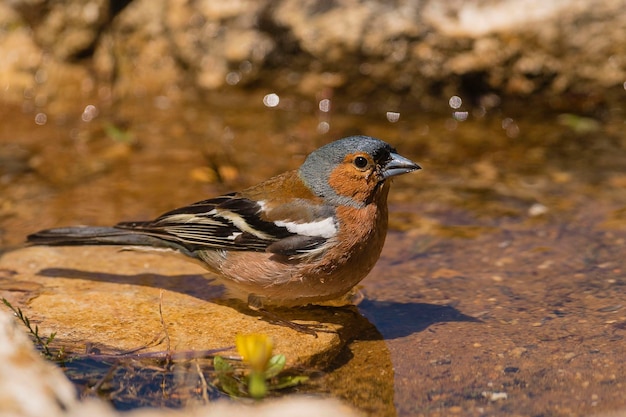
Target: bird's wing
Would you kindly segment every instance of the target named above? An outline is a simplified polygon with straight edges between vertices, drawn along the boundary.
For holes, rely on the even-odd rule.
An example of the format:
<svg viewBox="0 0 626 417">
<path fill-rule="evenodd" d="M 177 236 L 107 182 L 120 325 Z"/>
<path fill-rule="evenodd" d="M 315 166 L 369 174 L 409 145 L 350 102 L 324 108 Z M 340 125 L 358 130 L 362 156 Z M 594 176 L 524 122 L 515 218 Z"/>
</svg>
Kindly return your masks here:
<svg viewBox="0 0 626 417">
<path fill-rule="evenodd" d="M 308 222 L 271 220 L 266 214 L 267 207 L 264 203 L 245 198 L 234 193 L 211 199 L 202 201 L 166 213 L 152 221 L 119 223 L 116 228 L 130 230 L 177 243 L 192 251 L 207 249 L 239 250 L 278 253 L 284 255 L 293 255 L 313 252 L 327 241 L 330 233 L 316 234 L 314 226 L 320 222 Z"/>
</svg>

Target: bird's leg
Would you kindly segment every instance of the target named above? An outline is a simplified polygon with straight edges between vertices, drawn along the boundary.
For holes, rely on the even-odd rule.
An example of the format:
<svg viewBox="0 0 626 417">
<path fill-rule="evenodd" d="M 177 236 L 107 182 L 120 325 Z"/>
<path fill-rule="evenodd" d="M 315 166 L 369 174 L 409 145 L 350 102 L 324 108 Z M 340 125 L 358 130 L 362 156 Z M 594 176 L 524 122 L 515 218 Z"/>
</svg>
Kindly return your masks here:
<svg viewBox="0 0 626 417">
<path fill-rule="evenodd" d="M 320 323 L 314 324 L 301 324 L 282 318 L 277 314 L 266 309 L 263 305 L 262 298 L 251 293 L 248 297 L 248 307 L 252 310 L 258 312 L 264 316 L 270 323 L 287 327 L 299 332 L 311 335 L 317 338 L 318 337 L 317 332 L 329 333 L 334 333 L 334 331 L 328 329 Z"/>
</svg>

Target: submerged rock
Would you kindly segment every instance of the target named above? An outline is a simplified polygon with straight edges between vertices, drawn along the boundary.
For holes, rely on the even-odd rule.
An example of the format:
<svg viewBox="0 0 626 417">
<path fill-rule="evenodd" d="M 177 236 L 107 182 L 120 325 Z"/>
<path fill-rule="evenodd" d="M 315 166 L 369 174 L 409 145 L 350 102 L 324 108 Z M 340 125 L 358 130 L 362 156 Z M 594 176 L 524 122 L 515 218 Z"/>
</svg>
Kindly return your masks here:
<svg viewBox="0 0 626 417">
<path fill-rule="evenodd" d="M 230 348 L 225 354 L 235 354 L 234 344 L 237 333 L 264 333 L 274 340 L 274 352 L 286 355 L 288 367 L 296 365 L 322 367 L 332 360 L 346 341 L 347 336 L 341 337 L 338 333 L 347 322 L 341 323 L 351 314 L 344 315 L 322 310 L 315 312 L 297 309 L 279 313 L 287 319 L 302 319 L 312 323 L 322 322 L 328 332 L 318 332 L 317 337 L 262 320 L 260 315 L 247 309 L 244 303 L 225 297 L 223 287 L 205 276 L 202 268 L 191 263 L 160 254 L 125 251 L 110 247 L 31 247 L 7 253 L 0 259 L 0 271 L 13 271 L 0 281 L 0 292 L 38 326 L 41 334 L 56 333 L 54 344 L 69 353 L 93 350 L 103 353 L 118 353 L 146 346 L 141 352 L 186 352 Z M 161 343 L 150 343 L 156 339 Z"/>
<path fill-rule="evenodd" d="M 43 360 L 33 347 L 32 343 L 9 314 L 2 310 L 0 314 L 0 353 L 3 359 L 0 368 L 0 401 L 3 416 L 47 416 L 54 417 L 63 415 L 64 411 L 69 409 L 77 404 L 75 389 L 56 366 Z"/>
<path fill-rule="evenodd" d="M 161 410 L 154 408 L 146 408 L 124 413 L 115 410 L 108 404 L 97 399 L 79 401 L 75 389 L 71 383 L 55 365 L 45 360 L 35 350 L 32 343 L 9 314 L 0 310 L 0 352 L 3 358 L 3 364 L 0 368 L 0 403 L 3 416 L 24 417 L 47 416 L 51 417 L 72 416 L 111 417 L 120 416 L 141 417 L 212 416 L 216 417 L 236 415 L 241 416 L 291 416 L 295 414 L 304 417 L 325 416 L 330 415 L 344 417 L 358 416 L 356 412 L 336 400 L 316 398 L 294 397 L 268 401 L 255 405 L 235 404 L 225 401 L 219 401 L 206 406 L 189 407 L 183 410 Z"/>
<path fill-rule="evenodd" d="M 7 253 L 0 259 L 0 292 L 15 308 L 19 308 L 44 340 L 52 333 L 57 334 L 49 346 L 54 353 L 62 347 L 65 361 L 90 359 L 100 361 L 118 371 L 123 357 L 139 366 L 138 357 L 130 354 L 102 359 L 107 354 L 115 354 L 139 348 L 138 352 L 170 352 L 179 375 L 185 368 L 185 359 L 176 359 L 176 353 L 228 348 L 222 355 L 236 354 L 232 346 L 237 333 L 261 333 L 269 335 L 274 342 L 274 352 L 285 354 L 288 366 L 304 365 L 321 367 L 335 356 L 346 340 L 335 333 L 318 333 L 318 338 L 259 320 L 257 316 L 238 313 L 241 306 L 233 302 L 220 300 L 223 288 L 202 276 L 203 270 L 193 264 L 153 254 L 141 254 L 104 247 L 31 247 Z M 3 305 L 0 314 L 0 351 L 5 362 L 0 369 L 0 397 L 3 414 L 17 417 L 38 416 L 121 416 L 108 404 L 93 398 L 79 402 L 74 387 L 52 363 L 44 361 L 15 319 Z M 333 415 L 356 416 L 355 412 L 338 401 L 297 397 L 266 401 L 254 405 L 232 404 L 224 400 L 204 406 L 193 398 L 186 401 L 194 405 L 182 411 L 139 409 L 123 415 L 158 416 L 294 415 L 311 416 Z M 330 319 L 337 322 L 337 313 L 321 313 L 321 320 Z M 329 329 L 341 329 L 340 323 L 325 323 Z M 157 362 L 147 360 L 146 368 L 155 368 Z M 197 382 L 192 382 L 189 388 L 197 395 Z M 170 389 L 181 391 L 180 381 Z M 193 375 L 197 379 L 199 370 L 194 367 Z M 96 395 L 85 391 L 82 396 Z"/>
</svg>

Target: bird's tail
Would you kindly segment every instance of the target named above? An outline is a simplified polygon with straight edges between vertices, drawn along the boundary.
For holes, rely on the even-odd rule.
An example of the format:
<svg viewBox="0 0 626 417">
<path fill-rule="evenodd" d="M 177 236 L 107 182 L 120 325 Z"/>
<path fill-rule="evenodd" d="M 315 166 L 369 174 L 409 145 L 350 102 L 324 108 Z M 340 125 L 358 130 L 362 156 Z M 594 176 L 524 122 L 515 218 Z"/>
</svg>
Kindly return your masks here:
<svg viewBox="0 0 626 417">
<path fill-rule="evenodd" d="M 155 236 L 150 235 L 137 230 L 127 229 L 123 229 L 112 227 L 97 227 L 80 226 L 76 227 L 66 227 L 43 230 L 27 236 L 27 242 L 34 245 L 66 246 L 77 245 L 110 245 L 133 246 L 147 246 L 172 249 L 187 252 L 186 248 L 172 241 Z"/>
</svg>

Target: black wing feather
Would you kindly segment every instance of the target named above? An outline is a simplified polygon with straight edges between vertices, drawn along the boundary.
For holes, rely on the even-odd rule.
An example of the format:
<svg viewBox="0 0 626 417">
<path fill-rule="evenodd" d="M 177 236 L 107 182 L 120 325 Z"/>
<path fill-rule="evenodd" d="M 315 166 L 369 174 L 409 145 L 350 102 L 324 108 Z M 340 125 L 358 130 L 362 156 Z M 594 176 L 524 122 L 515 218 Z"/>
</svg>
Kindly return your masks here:
<svg viewBox="0 0 626 417">
<path fill-rule="evenodd" d="M 261 208 L 255 201 L 229 194 L 224 196 L 198 202 L 188 206 L 169 211 L 152 221 L 144 222 L 127 222 L 116 224 L 116 228 L 130 230 L 178 243 L 191 251 L 206 249 L 247 250 L 264 252 L 273 243 L 291 236 L 297 236 L 284 227 L 278 226 L 272 222 L 262 220 L 259 215 Z M 255 234 L 239 228 L 228 218 L 221 216 L 225 213 L 238 217 L 251 228 L 262 233 Z"/>
<path fill-rule="evenodd" d="M 312 253 L 323 246 L 327 239 L 319 236 L 308 236 L 290 232 L 287 228 L 262 218 L 261 213 L 262 208 L 259 203 L 236 194 L 231 194 L 198 202 L 191 205 L 170 211 L 152 221 L 120 223 L 113 227 L 84 227 L 62 228 L 41 231 L 28 237 L 29 243 L 55 245 L 83 245 L 94 244 L 148 246 L 172 248 L 192 256 L 193 252 L 201 250 L 232 250 L 268 252 L 289 256 L 295 256 Z M 322 207 L 313 209 L 325 213 L 326 209 Z M 326 216 L 308 216 L 315 218 L 323 218 Z"/>
</svg>

